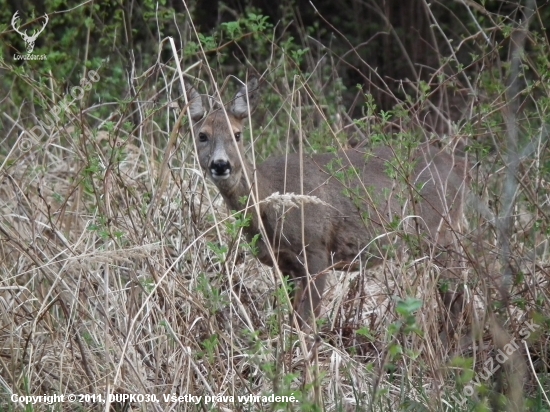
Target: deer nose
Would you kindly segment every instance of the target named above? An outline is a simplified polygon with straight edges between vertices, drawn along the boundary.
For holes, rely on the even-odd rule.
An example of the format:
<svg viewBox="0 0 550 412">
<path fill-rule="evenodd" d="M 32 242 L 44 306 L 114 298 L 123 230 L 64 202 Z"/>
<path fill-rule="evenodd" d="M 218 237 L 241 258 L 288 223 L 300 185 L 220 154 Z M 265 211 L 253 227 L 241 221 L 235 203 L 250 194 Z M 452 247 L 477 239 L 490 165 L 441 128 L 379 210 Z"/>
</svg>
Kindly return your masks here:
<svg viewBox="0 0 550 412">
<path fill-rule="evenodd" d="M 213 178 L 225 178 L 229 177 L 231 170 L 231 166 L 229 162 L 225 160 L 216 160 L 211 163 L 210 168 L 211 173 Z"/>
</svg>

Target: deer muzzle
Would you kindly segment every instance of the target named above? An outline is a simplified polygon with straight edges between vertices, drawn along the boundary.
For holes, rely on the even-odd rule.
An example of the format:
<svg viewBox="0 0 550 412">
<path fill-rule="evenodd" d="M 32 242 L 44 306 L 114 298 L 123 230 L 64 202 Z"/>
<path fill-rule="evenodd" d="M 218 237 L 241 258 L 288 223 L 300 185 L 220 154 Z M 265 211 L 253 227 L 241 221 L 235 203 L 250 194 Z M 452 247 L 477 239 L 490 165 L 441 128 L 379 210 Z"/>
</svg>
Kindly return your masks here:
<svg viewBox="0 0 550 412">
<path fill-rule="evenodd" d="M 211 162 L 210 167 L 211 177 L 215 180 L 224 180 L 230 177 L 231 171 L 231 166 L 229 162 L 225 160 L 218 160 Z"/>
</svg>

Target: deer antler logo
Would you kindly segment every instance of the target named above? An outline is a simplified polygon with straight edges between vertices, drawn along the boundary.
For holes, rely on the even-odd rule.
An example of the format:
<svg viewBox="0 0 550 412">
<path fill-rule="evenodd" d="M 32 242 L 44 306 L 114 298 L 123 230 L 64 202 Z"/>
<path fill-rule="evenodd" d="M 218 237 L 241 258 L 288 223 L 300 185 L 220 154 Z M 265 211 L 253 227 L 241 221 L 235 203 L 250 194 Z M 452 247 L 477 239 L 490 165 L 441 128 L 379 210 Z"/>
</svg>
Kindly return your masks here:
<svg viewBox="0 0 550 412">
<path fill-rule="evenodd" d="M 35 29 L 31 36 L 27 35 L 27 31 L 26 30 L 22 32 L 19 29 L 20 24 L 20 20 L 19 11 L 17 11 L 13 16 L 11 23 L 15 31 L 20 34 L 27 45 L 26 49 L 29 54 L 33 52 L 36 40 L 38 36 L 45 28 L 49 20 L 49 18 L 47 14 L 44 15 L 45 20 L 41 29 Z"/>
</svg>

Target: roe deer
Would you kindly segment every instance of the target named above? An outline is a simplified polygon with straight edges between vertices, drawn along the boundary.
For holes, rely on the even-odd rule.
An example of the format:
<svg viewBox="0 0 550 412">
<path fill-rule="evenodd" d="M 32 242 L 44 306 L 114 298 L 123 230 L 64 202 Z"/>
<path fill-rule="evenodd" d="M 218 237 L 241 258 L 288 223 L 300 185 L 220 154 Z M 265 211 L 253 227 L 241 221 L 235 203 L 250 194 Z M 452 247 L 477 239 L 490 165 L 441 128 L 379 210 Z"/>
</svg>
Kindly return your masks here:
<svg viewBox="0 0 550 412">
<path fill-rule="evenodd" d="M 207 113 L 200 95 L 192 87 L 187 91 L 191 119 L 200 165 L 215 184 L 229 208 L 237 211 L 243 209 L 242 198 L 252 195 L 256 178 L 260 214 L 267 238 L 258 240 L 258 258 L 262 263 L 273 266 L 267 243 L 271 246 L 278 265 L 283 274 L 300 283 L 294 297 L 294 308 L 300 317 L 300 326 L 307 326 L 319 312 L 327 268 L 347 268 L 361 256 L 367 268 L 383 262 L 384 246 L 390 243 L 388 233 L 390 224 L 396 219 L 409 231 L 413 230 L 443 252 L 452 242 L 452 232 L 462 212 L 463 194 L 466 185 L 464 164 L 455 163 L 453 157 L 434 147 L 422 144 L 415 148 L 406 165 L 400 164 L 391 147 L 381 147 L 370 152 L 352 149 L 333 154 L 304 155 L 302 159 L 296 154 L 269 158 L 254 171 L 252 164 L 245 159 L 242 135 L 243 121 L 256 106 L 259 99 L 258 79 L 252 79 L 242 87 L 225 109 L 219 105 Z M 303 180 L 303 194 L 317 197 L 321 201 L 303 202 L 302 207 L 283 209 L 263 200 L 276 192 L 301 194 L 301 180 Z M 452 309 L 453 315 L 462 303 L 461 294 L 456 299 L 451 292 L 441 293 L 447 310 Z M 253 212 L 251 224 L 244 230 L 249 240 L 260 231 L 257 213 Z M 407 197 L 401 197 L 397 190 L 399 179 L 406 180 Z M 408 168 L 408 175 L 404 176 L 402 171 Z"/>
</svg>

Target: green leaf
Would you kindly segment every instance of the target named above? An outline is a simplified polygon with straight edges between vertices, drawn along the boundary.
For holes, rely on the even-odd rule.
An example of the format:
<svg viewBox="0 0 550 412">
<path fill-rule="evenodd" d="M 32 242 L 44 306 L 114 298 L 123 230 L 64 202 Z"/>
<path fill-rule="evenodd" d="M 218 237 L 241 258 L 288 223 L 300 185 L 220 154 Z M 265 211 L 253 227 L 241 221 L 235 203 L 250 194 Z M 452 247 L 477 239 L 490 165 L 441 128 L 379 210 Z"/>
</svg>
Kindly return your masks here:
<svg viewBox="0 0 550 412">
<path fill-rule="evenodd" d="M 409 297 L 404 300 L 401 300 L 397 302 L 396 310 L 400 315 L 405 316 L 409 316 L 411 315 L 422 307 L 422 301 L 418 299 Z"/>
</svg>

